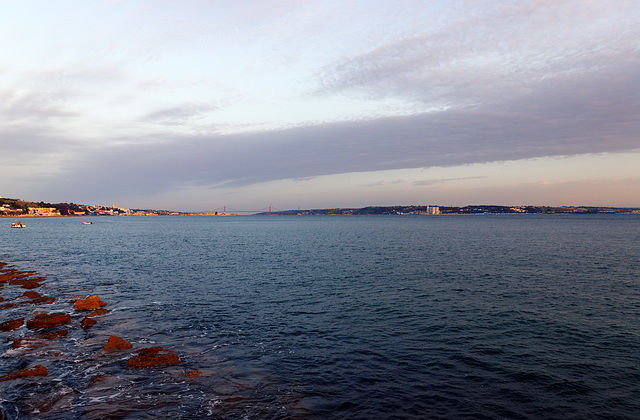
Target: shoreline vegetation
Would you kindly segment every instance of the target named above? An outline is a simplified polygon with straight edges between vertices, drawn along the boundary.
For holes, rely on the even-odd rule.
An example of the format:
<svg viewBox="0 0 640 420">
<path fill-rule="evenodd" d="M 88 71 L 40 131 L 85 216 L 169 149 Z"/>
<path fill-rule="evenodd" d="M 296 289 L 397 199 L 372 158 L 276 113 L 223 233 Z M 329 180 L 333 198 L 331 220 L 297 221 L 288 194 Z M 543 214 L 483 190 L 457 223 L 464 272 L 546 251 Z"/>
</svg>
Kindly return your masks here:
<svg viewBox="0 0 640 420">
<path fill-rule="evenodd" d="M 110 359 L 124 371 L 130 371 L 130 374 L 145 375 L 145 368 L 155 367 L 164 368 L 182 364 L 180 357 L 172 350 L 156 346 L 141 346 L 101 330 L 96 338 L 89 332 L 102 316 L 108 316 L 107 304 L 96 295 L 51 296 L 46 286 L 46 279 L 36 272 L 17 269 L 5 262 L 0 263 L 0 335 L 5 343 L 10 342 L 10 346 L 4 350 L 2 357 L 4 361 L 0 366 L 0 383 L 19 381 L 38 384 L 49 381 L 69 381 L 68 375 L 60 377 L 60 366 L 80 363 L 83 356 L 69 352 L 70 348 L 78 347 L 78 340 L 92 343 L 94 351 L 84 356 L 89 358 Z M 19 400 L 8 400 L 4 402 L 15 406 L 21 414 L 55 412 L 68 408 L 69 400 L 73 395 L 64 393 L 38 397 L 37 393 L 32 398 L 23 394 Z M 189 380 L 201 375 L 198 370 L 186 368 L 173 369 L 173 374 Z M 97 373 L 87 385 L 86 391 L 109 378 Z M 0 408 L 0 417 L 4 418 L 4 409 Z"/>
<path fill-rule="evenodd" d="M 340 208 L 284 210 L 252 213 L 255 215 L 399 215 L 438 215 L 499 214 L 640 214 L 640 208 L 634 207 L 563 206 L 515 206 L 493 205 L 441 206 L 425 205 L 411 205 L 407 206 L 370 206 L 359 208 Z M 42 202 L 31 202 L 8 198 L 0 198 L 0 217 L 18 218 L 33 217 L 88 216 L 167 216 L 171 215 L 200 216 L 237 216 L 239 213 L 214 211 L 208 212 L 183 212 L 164 210 L 119 208 L 115 203 L 112 207 L 105 206 L 68 203 L 60 203 L 54 204 Z"/>
</svg>

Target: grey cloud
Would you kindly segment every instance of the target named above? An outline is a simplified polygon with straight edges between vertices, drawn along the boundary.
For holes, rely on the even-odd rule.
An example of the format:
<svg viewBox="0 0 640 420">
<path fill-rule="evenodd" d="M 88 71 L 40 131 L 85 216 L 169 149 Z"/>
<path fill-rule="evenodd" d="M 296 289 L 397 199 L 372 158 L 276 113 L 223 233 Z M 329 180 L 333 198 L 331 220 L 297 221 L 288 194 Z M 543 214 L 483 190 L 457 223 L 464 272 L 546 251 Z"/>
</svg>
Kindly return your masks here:
<svg viewBox="0 0 640 420">
<path fill-rule="evenodd" d="M 199 136 L 162 139 L 160 144 L 134 144 L 115 146 L 86 155 L 66 165 L 70 171 L 66 180 L 56 183 L 67 185 L 71 188 L 133 195 L 152 193 L 184 186 L 239 186 L 279 179 L 295 179 L 340 173 L 468 164 L 539 157 L 626 151 L 640 149 L 640 141 L 637 135 L 640 131 L 640 96 L 637 89 L 638 60 L 629 60 L 627 64 L 612 72 L 595 72 L 564 80 L 556 79 L 540 82 L 531 94 L 511 98 L 493 106 L 459 109 L 401 117 L 388 117 L 375 120 L 345 122 L 294 128 L 287 130 L 219 136 Z"/>
<path fill-rule="evenodd" d="M 472 5 L 468 10 L 458 10 L 460 18 L 431 32 L 413 35 L 379 47 L 362 55 L 349 58 L 322 69 L 317 76 L 320 82 L 313 94 L 326 95 L 339 93 L 369 97 L 403 97 L 433 105 L 463 107 L 500 102 L 507 98 L 530 93 L 541 80 L 579 75 L 614 67 L 629 57 L 637 57 L 640 47 L 636 41 L 640 36 L 640 28 L 631 18 L 637 11 L 637 2 L 616 2 L 616 7 L 580 2 L 567 2 L 544 5 L 511 2 L 490 8 L 482 6 L 476 11 Z"/>
<path fill-rule="evenodd" d="M 448 182 L 453 181 L 474 180 L 488 178 L 485 176 L 474 176 L 472 177 L 465 177 L 451 178 L 435 179 L 423 180 L 414 182 L 414 185 L 419 186 L 424 186 L 431 185 Z"/>
</svg>

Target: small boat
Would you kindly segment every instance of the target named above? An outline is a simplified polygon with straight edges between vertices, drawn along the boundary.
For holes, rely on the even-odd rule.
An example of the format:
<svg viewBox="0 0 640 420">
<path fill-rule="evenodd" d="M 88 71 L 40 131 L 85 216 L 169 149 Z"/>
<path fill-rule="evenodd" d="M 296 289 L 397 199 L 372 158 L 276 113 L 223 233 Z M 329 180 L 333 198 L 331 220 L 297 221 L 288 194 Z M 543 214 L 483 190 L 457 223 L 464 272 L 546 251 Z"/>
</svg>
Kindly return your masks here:
<svg viewBox="0 0 640 420">
<path fill-rule="evenodd" d="M 18 221 L 11 224 L 11 228 L 26 228 L 26 225 L 23 223 L 19 221 Z"/>
<path fill-rule="evenodd" d="M 94 223 L 92 222 L 81 222 L 86 225 L 90 225 Z"/>
</svg>

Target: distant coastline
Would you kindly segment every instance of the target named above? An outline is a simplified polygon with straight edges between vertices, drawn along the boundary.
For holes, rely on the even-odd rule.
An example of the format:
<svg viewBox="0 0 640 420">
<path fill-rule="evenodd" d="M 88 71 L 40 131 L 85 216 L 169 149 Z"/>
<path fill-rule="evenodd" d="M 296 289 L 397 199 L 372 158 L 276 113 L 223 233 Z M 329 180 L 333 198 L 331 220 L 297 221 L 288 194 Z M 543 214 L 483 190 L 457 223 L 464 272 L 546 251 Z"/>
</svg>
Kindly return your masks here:
<svg viewBox="0 0 640 420">
<path fill-rule="evenodd" d="M 268 213 L 257 213 L 261 215 L 269 214 L 274 215 L 445 215 L 504 214 L 640 214 L 640 208 L 597 207 L 587 206 L 563 206 L 559 207 L 543 206 L 512 206 L 490 205 L 470 205 L 462 207 L 450 206 L 413 206 L 372 206 L 360 208 L 340 208 L 305 210 L 298 210 L 276 211 Z"/>
<path fill-rule="evenodd" d="M 514 206 L 492 205 L 469 205 L 461 207 L 453 206 L 412 205 L 408 206 L 370 206 L 358 208 L 338 208 L 286 210 L 280 211 L 258 212 L 253 215 L 290 215 L 294 216 L 309 215 L 449 215 L 456 214 L 460 215 L 489 214 L 640 214 L 640 208 L 636 207 L 555 206 Z M 207 212 L 182 212 L 166 210 L 120 208 L 116 205 L 110 206 L 89 205 L 69 203 L 60 203 L 54 204 L 42 202 L 31 202 L 8 198 L 0 198 L 0 217 L 11 218 L 44 217 L 107 216 L 174 216 L 178 215 L 191 216 L 238 216 L 238 213 L 213 211 Z"/>
</svg>

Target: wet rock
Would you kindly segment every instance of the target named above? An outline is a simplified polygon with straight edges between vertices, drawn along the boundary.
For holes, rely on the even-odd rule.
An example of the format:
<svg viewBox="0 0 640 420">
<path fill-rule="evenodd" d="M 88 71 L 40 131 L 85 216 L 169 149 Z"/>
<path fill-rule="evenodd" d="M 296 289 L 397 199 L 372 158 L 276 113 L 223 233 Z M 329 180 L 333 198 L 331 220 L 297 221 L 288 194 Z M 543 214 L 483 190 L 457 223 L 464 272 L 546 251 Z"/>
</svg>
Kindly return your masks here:
<svg viewBox="0 0 640 420">
<path fill-rule="evenodd" d="M 4 282 L 8 281 L 19 280 L 27 278 L 32 276 L 36 272 L 23 272 L 16 270 L 11 269 L 13 270 L 5 270 L 5 273 L 0 275 L 0 282 Z"/>
<path fill-rule="evenodd" d="M 18 318 L 20 319 L 11 320 L 4 322 L 0 324 L 0 331 L 12 331 L 17 329 L 21 327 L 24 323 L 24 318 Z"/>
<path fill-rule="evenodd" d="M 66 324 L 70 322 L 70 315 L 62 312 L 56 312 L 58 313 L 42 314 L 38 314 L 33 318 L 27 321 L 27 328 L 32 329 L 41 329 L 60 326 Z"/>
<path fill-rule="evenodd" d="M 50 304 L 55 302 L 56 298 L 48 296 L 43 296 L 36 298 L 25 302 L 25 303 L 30 304 Z"/>
<path fill-rule="evenodd" d="M 85 317 L 81 322 L 81 326 L 85 329 L 89 328 L 97 323 L 97 321 L 88 317 Z"/>
<path fill-rule="evenodd" d="M 160 347 L 151 347 L 136 351 L 137 354 L 129 359 L 128 363 L 128 367 L 150 367 L 164 365 L 171 365 L 180 364 L 181 361 L 177 354 L 173 351 L 168 349 L 164 349 Z"/>
<path fill-rule="evenodd" d="M 197 377 L 201 375 L 201 372 L 197 370 L 195 370 L 191 369 L 193 370 L 188 370 L 186 373 L 188 378 L 192 379 Z"/>
<path fill-rule="evenodd" d="M 41 365 L 37 365 L 37 366 L 20 370 L 4 376 L 0 377 L 0 381 L 4 381 L 30 376 L 44 376 L 48 375 L 48 371 L 45 367 Z"/>
<path fill-rule="evenodd" d="M 40 287 L 40 283 L 44 281 L 46 279 L 42 278 L 19 278 L 9 282 L 9 285 L 18 285 L 24 288 L 31 288 Z M 33 286 L 34 284 L 38 285 L 34 287 Z"/>
<path fill-rule="evenodd" d="M 4 298 L 0 297 L 0 302 L 4 302 L 6 300 Z"/>
<path fill-rule="evenodd" d="M 22 339 L 14 339 L 11 346 L 12 349 L 16 349 L 24 346 L 28 344 L 33 344 L 38 342 L 38 340 L 34 338 L 24 338 Z"/>
<path fill-rule="evenodd" d="M 31 349 L 38 347 L 41 347 L 43 344 L 42 340 L 37 339 L 38 338 L 31 338 L 16 338 L 11 344 L 11 348 L 13 349 L 17 349 L 21 347 L 28 347 Z"/>
<path fill-rule="evenodd" d="M 93 310 L 98 309 L 102 306 L 104 306 L 107 304 L 105 302 L 101 301 L 97 295 L 92 295 L 84 299 L 75 300 L 74 309 L 79 310 Z"/>
<path fill-rule="evenodd" d="M 5 303 L 7 304 L 0 305 L 0 310 L 8 309 L 13 307 L 17 304 L 13 303 Z"/>
<path fill-rule="evenodd" d="M 24 292 L 22 296 L 32 299 L 41 297 L 41 296 L 38 292 L 32 291 L 26 291 L 28 292 Z"/>
<path fill-rule="evenodd" d="M 116 336 L 110 336 L 107 343 L 104 348 L 105 351 L 111 351 L 118 350 L 131 349 L 132 347 L 131 343 L 127 341 Z"/>
<path fill-rule="evenodd" d="M 68 333 L 68 329 L 61 329 L 63 330 L 59 330 L 46 333 L 40 335 L 40 338 L 50 340 L 52 340 L 56 338 L 66 336 Z"/>
<path fill-rule="evenodd" d="M 103 308 L 101 308 L 94 311 L 87 315 L 87 317 L 91 317 L 103 315 L 107 313 L 107 311 Z"/>
</svg>

